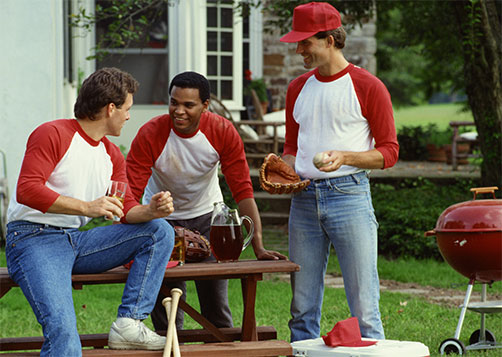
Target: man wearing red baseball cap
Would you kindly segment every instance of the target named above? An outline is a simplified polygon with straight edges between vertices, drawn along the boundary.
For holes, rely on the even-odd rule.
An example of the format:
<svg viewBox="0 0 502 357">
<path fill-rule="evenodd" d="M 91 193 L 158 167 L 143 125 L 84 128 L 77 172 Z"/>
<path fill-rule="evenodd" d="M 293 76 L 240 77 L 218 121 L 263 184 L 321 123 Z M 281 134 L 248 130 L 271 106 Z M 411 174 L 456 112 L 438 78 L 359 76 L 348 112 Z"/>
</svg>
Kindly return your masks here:
<svg viewBox="0 0 502 357">
<path fill-rule="evenodd" d="M 311 183 L 305 190 L 293 196 L 289 221 L 289 258 L 301 266 L 301 270 L 292 274 L 291 332 L 291 341 L 320 337 L 320 322 L 324 288 L 324 278 L 331 244 L 335 249 L 343 276 L 347 299 L 352 316 L 357 317 L 362 337 L 385 339 L 379 311 L 379 282 L 377 270 L 377 224 L 371 201 L 369 169 L 384 169 L 392 166 L 397 162 L 399 148 L 396 135 L 390 96 L 383 83 L 369 72 L 348 62 L 342 52 L 346 37 L 339 12 L 328 3 L 312 2 L 294 8 L 292 31 L 282 37 L 281 42 L 297 42 L 296 52 L 303 57 L 304 67 L 310 71 L 293 80 L 289 85 L 286 98 L 286 134 L 283 158 L 301 177 L 310 179 Z M 313 159 L 318 152 L 322 158 L 314 164 Z"/>
</svg>

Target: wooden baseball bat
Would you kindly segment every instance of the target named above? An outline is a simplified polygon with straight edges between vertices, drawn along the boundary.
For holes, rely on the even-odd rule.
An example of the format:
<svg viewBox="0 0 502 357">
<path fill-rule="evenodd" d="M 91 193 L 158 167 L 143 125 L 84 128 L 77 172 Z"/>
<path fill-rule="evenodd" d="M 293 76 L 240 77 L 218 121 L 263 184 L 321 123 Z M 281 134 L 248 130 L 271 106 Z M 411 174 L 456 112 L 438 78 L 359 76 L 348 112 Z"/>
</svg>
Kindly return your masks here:
<svg viewBox="0 0 502 357">
<path fill-rule="evenodd" d="M 172 340 L 173 352 L 174 357 L 181 357 L 178 340 L 175 322 L 179 300 L 183 293 L 181 289 L 175 288 L 171 290 L 172 303 L 171 306 L 170 316 L 167 334 L 167 338 Z"/>
<path fill-rule="evenodd" d="M 170 313 L 171 309 L 172 299 L 171 297 L 167 297 L 162 300 L 162 304 L 166 310 L 166 315 L 170 326 Z M 170 357 L 171 353 L 172 345 L 172 338 L 170 338 L 166 336 L 166 343 L 164 348 L 163 357 Z"/>
</svg>

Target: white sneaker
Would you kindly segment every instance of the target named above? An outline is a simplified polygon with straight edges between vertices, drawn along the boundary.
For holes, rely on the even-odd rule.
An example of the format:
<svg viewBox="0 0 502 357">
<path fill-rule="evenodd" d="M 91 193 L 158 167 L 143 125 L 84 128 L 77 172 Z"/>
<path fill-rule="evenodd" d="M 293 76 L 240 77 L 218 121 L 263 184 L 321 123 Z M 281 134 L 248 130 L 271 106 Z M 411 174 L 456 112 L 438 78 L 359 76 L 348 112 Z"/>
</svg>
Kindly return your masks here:
<svg viewBox="0 0 502 357">
<path fill-rule="evenodd" d="M 136 350 L 140 349 L 145 350 L 163 350 L 166 342 L 166 338 L 157 334 L 148 328 L 142 321 L 129 318 L 117 318 L 117 320 L 112 324 L 109 335 L 108 342 L 108 346 L 112 349 L 131 349 Z"/>
</svg>

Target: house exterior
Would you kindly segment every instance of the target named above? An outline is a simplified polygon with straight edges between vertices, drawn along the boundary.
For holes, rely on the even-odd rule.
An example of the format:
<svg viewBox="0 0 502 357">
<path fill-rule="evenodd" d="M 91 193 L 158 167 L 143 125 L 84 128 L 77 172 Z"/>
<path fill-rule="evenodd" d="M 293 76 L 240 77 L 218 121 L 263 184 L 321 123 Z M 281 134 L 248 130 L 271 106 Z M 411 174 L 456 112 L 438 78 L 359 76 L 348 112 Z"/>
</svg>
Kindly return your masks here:
<svg viewBox="0 0 502 357">
<path fill-rule="evenodd" d="M 234 119 L 238 120 L 243 109 L 243 74 L 246 69 L 252 70 L 253 78 L 264 78 L 273 97 L 272 108 L 283 108 L 286 89 L 289 81 L 305 71 L 300 56 L 295 55 L 295 45 L 279 43 L 279 33 L 263 34 L 263 16 L 260 10 L 252 7 L 248 18 L 244 19 L 232 10 L 232 0 L 170 0 L 161 11 L 163 16 L 156 32 L 150 35 L 157 42 L 148 47 L 113 50 L 111 56 L 101 61 L 86 60 L 95 45 L 96 33 L 102 30 L 98 27 L 88 33 L 68 25 L 68 16 L 83 7 L 89 13 L 94 12 L 96 0 L 1 0 L 0 5 L 0 118 L 0 149 L 6 153 L 6 166 L 10 193 L 14 189 L 29 134 L 41 123 L 59 118 L 72 118 L 78 83 L 99 67 L 116 66 L 132 73 L 140 81 L 140 89 L 135 97 L 135 103 L 131 111 L 131 119 L 125 126 L 119 138 L 110 138 L 113 142 L 128 148 L 139 127 L 151 118 L 167 112 L 167 86 L 173 75 L 188 70 L 197 71 L 207 76 L 215 93 L 230 111 Z M 374 23 L 370 23 L 349 33 L 346 52 L 348 59 L 374 73 L 376 68 L 374 54 L 376 50 Z"/>
</svg>

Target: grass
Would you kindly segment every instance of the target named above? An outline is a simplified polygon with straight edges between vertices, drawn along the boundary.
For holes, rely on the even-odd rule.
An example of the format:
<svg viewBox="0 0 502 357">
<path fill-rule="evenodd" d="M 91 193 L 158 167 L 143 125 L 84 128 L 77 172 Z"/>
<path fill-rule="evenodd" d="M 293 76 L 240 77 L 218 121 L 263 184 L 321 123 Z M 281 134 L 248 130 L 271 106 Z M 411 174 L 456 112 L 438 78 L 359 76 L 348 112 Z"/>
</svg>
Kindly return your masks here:
<svg viewBox="0 0 502 357">
<path fill-rule="evenodd" d="M 473 121 L 472 113 L 469 111 L 462 111 L 462 104 L 458 103 L 448 103 L 446 104 L 429 104 L 411 107 L 406 107 L 395 109 L 394 115 L 396 127 L 397 130 L 404 126 L 425 126 L 430 123 L 434 123 L 438 125 L 438 128 L 442 130 L 448 128 L 451 121 Z"/>
<path fill-rule="evenodd" d="M 397 340 L 420 341 L 429 347 L 431 356 L 438 356 L 437 348 L 444 339 L 453 337 L 461 310 L 429 303 L 423 298 L 412 295 L 386 291 L 382 291 L 380 307 L 387 339 Z M 102 286 L 86 286 L 81 290 L 74 290 L 74 301 L 80 333 L 107 333 L 116 315 L 116 310 L 120 302 L 123 284 Z M 446 263 L 429 260 L 400 259 L 391 261 L 381 258 L 379 262 L 379 271 L 381 279 L 390 279 L 405 282 L 415 282 L 422 285 L 457 289 L 465 293 L 467 280 L 453 271 Z M 258 325 L 273 325 L 277 330 L 279 339 L 289 340 L 289 332 L 288 325 L 291 294 L 289 283 L 280 280 L 273 274 L 258 283 L 256 317 Z M 41 330 L 29 306 L 20 289 L 12 289 L 0 302 L 0 337 L 36 336 L 41 334 Z M 343 289 L 326 287 L 321 324 L 321 334 L 327 333 L 337 321 L 350 317 Z M 240 281 L 233 280 L 229 281 L 229 299 L 235 326 L 241 325 L 243 308 Z M 276 230 L 264 230 L 266 246 L 286 253 L 286 244 L 287 238 L 283 232 Z M 478 313 L 467 312 L 460 339 L 467 345 L 471 333 L 481 327 Z M 502 336 L 502 318 L 498 315 L 487 315 L 487 327 L 497 336 Z M 198 309 L 194 283 L 190 281 L 187 285 L 187 302 Z M 501 356 L 500 351 L 471 351 L 468 355 L 490 357 Z M 332 255 L 328 268 L 328 273 L 339 274 L 339 269 L 336 258 Z M 187 316 L 185 320 L 185 328 L 200 328 L 197 323 Z M 252 249 L 248 248 L 242 255 L 241 259 L 254 259 Z M 0 266 L 5 266 L 5 255 L 3 251 L 0 257 Z M 152 327 L 151 320 L 147 319 L 146 324 Z M 494 288 L 501 292 L 501 289 L 494 284 Z"/>
</svg>

